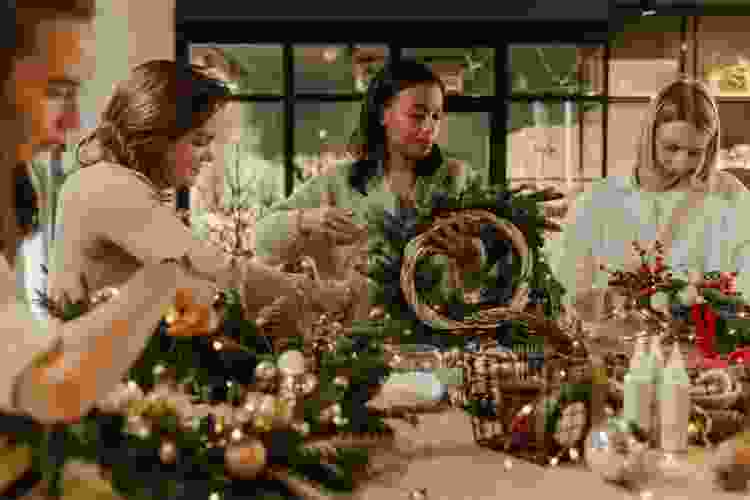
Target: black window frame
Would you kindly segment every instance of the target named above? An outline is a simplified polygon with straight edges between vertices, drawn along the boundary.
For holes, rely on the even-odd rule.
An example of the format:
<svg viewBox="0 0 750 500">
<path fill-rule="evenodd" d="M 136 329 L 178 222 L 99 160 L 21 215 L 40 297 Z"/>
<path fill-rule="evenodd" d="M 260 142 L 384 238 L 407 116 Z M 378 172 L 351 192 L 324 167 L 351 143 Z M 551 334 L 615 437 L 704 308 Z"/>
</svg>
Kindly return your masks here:
<svg viewBox="0 0 750 500">
<path fill-rule="evenodd" d="M 400 57 L 404 48 L 436 47 L 467 48 L 474 46 L 494 48 L 495 53 L 495 87 L 493 96 L 447 96 L 445 102 L 446 113 L 482 112 L 490 115 L 489 183 L 504 184 L 507 178 L 507 120 L 510 103 L 539 101 L 550 102 L 599 102 L 604 111 L 602 174 L 606 176 L 606 140 L 608 87 L 609 21 L 525 21 L 521 20 L 457 21 L 356 21 L 333 21 L 325 23 L 301 20 L 287 20 L 256 22 L 243 19 L 180 19 L 176 24 L 176 50 L 178 63 L 188 64 L 190 45 L 275 44 L 283 47 L 284 91 L 282 95 L 239 95 L 234 98 L 241 102 L 275 101 L 284 103 L 284 141 L 285 195 L 289 196 L 294 188 L 294 130 L 296 102 L 352 102 L 362 99 L 362 94 L 295 94 L 293 46 L 327 44 L 333 45 L 374 44 L 388 46 L 390 57 Z M 602 94 L 594 96 L 579 94 L 567 96 L 556 95 L 511 93 L 508 62 L 509 48 L 517 44 L 538 45 L 542 46 L 560 44 L 603 47 L 605 51 L 604 86 Z M 178 207 L 189 208 L 189 192 L 183 191 L 178 198 Z M 426 32 L 449 33 L 432 39 L 412 34 Z M 579 120 L 583 120 L 583 114 L 578 112 Z M 389 41 L 384 38 L 396 36 Z"/>
</svg>

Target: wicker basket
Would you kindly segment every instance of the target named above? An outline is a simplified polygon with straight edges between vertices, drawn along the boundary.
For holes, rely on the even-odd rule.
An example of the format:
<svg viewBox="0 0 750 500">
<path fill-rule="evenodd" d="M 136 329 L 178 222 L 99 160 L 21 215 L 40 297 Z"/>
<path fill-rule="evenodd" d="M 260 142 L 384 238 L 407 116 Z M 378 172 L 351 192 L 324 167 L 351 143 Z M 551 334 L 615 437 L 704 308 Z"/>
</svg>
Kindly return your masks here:
<svg viewBox="0 0 750 500">
<path fill-rule="evenodd" d="M 464 369 L 464 398 L 468 400 L 486 400 L 492 403 L 495 410 L 492 415 L 472 416 L 472 428 L 475 441 L 481 446 L 515 453 L 523 458 L 542 465 L 548 464 L 550 459 L 565 449 L 580 447 L 591 425 L 591 405 L 589 400 L 571 401 L 560 408 L 564 412 L 574 409 L 583 412 L 583 421 L 577 438 L 573 438 L 570 446 L 562 446 L 553 435 L 566 430 L 558 427 L 553 434 L 546 431 L 545 406 L 546 402 L 557 395 L 564 383 L 583 384 L 592 384 L 591 364 L 585 356 L 580 358 L 570 357 L 548 351 L 544 353 L 544 364 L 542 368 L 531 366 L 529 360 L 531 353 L 526 352 L 512 353 L 485 351 L 477 353 L 461 353 L 460 361 Z M 526 406 L 531 410 L 529 416 L 531 424 L 526 443 L 520 448 L 514 449 L 512 422 Z"/>
</svg>

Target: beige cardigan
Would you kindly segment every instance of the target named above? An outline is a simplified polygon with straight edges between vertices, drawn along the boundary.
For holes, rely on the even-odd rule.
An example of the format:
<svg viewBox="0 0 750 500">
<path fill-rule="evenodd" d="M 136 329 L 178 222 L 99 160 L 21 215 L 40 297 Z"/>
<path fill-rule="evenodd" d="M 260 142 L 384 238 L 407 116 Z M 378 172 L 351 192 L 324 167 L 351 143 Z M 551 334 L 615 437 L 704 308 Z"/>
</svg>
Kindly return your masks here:
<svg viewBox="0 0 750 500">
<path fill-rule="evenodd" d="M 65 291 L 75 300 L 82 297 L 81 276 L 85 276 L 91 291 L 107 287 L 121 287 L 143 266 L 170 258 L 189 257 L 196 273 L 189 277 L 183 274 L 179 287 L 194 289 L 202 303 L 210 301 L 216 288 L 236 287 L 242 291 L 249 314 L 253 314 L 276 298 L 294 293 L 296 277 L 250 261 L 236 261 L 206 243 L 196 239 L 192 232 L 177 218 L 173 207 L 157 199 L 155 189 L 145 177 L 135 171 L 112 163 L 101 162 L 75 172 L 65 182 L 59 195 L 58 234 L 52 254 L 49 281 L 50 297 L 60 298 Z"/>
</svg>

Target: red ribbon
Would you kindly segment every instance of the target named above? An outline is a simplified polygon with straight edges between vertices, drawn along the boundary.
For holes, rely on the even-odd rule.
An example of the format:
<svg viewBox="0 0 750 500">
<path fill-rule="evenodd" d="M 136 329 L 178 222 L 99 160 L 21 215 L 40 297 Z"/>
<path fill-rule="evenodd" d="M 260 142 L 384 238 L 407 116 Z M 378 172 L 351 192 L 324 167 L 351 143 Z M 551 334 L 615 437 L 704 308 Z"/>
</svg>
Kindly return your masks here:
<svg viewBox="0 0 750 500">
<path fill-rule="evenodd" d="M 715 359 L 718 355 L 715 349 L 716 323 L 717 315 L 708 304 L 694 304 L 691 309 L 692 318 L 696 326 L 696 344 L 704 358 Z"/>
</svg>

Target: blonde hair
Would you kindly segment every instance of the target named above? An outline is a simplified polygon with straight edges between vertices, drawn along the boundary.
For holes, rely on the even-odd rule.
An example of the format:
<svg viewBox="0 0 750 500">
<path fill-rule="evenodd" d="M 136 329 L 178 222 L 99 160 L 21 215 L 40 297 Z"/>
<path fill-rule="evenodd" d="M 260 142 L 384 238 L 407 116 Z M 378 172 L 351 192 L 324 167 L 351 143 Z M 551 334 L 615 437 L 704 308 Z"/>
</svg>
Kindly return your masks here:
<svg viewBox="0 0 750 500">
<path fill-rule="evenodd" d="M 643 124 L 638 146 L 638 156 L 633 173 L 637 183 L 640 184 L 638 173 L 640 168 L 651 169 L 655 160 L 655 149 L 654 138 L 659 125 L 675 121 L 684 121 L 690 123 L 698 130 L 711 136 L 703 163 L 692 175 L 690 181 L 692 189 L 699 191 L 708 191 L 710 178 L 717 170 L 721 130 L 718 107 L 708 88 L 699 81 L 683 77 L 670 83 L 661 89 L 651 101 Z M 679 178 L 665 189 L 673 189 L 680 181 Z"/>
</svg>

